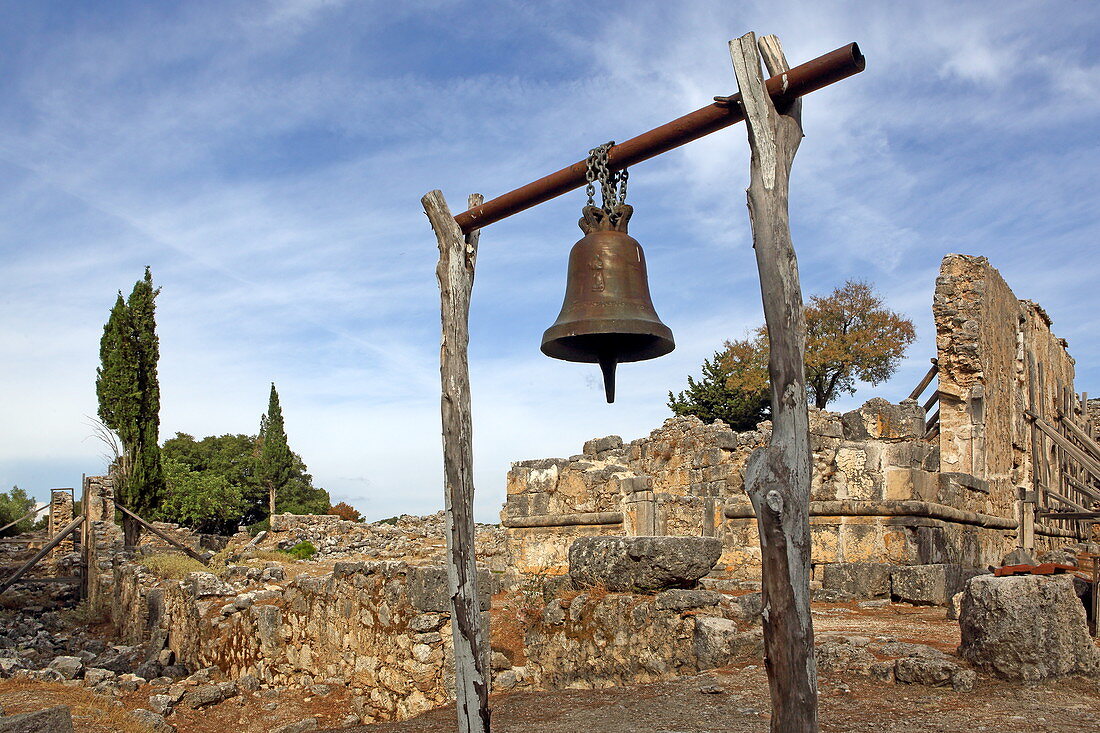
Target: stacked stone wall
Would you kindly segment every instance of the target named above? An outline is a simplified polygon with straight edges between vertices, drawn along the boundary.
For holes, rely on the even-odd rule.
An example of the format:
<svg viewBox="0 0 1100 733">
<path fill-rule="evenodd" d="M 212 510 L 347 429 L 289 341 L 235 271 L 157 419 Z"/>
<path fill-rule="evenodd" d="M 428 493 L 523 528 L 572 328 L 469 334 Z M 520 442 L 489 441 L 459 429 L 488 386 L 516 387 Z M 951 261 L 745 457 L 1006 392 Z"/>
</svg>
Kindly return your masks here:
<svg viewBox="0 0 1100 733">
<path fill-rule="evenodd" d="M 309 541 L 318 551 L 314 559 L 333 560 L 363 559 L 397 560 L 415 563 L 441 563 L 445 560 L 444 512 L 422 517 L 407 515 L 370 523 L 347 521 L 335 515 L 276 515 L 271 523 L 271 529 L 259 545 L 264 548 L 287 549 L 303 541 Z M 498 525 L 477 524 L 476 529 L 477 560 L 495 572 L 503 572 L 511 567 L 507 546 L 508 536 Z"/>
<path fill-rule="evenodd" d="M 85 541 L 84 596 L 89 607 L 95 611 L 110 608 L 114 594 L 114 572 L 115 560 L 122 554 L 123 540 L 122 530 L 115 522 L 115 510 L 112 478 L 108 476 L 86 476 L 82 493 L 86 520 L 84 535 Z"/>
<path fill-rule="evenodd" d="M 74 501 L 71 489 L 53 489 L 51 493 L 48 521 L 48 537 L 53 537 L 72 522 L 74 518 Z M 55 562 L 75 551 L 74 535 L 70 534 L 62 540 L 51 552 L 51 557 Z"/>
<path fill-rule="evenodd" d="M 968 473 L 987 483 L 986 511 L 1001 516 L 1014 516 L 1031 508 L 1018 505 L 1025 492 L 1033 488 L 1032 427 L 1025 413 L 1029 410 L 1050 419 L 1061 411 L 1064 388 L 1074 392 L 1075 363 L 1067 350 L 1067 343 L 1052 332 L 1050 316 L 1035 302 L 1018 299 L 996 269 L 985 258 L 954 254 L 944 257 L 936 284 L 933 311 L 937 332 L 940 408 L 940 451 L 944 470 Z M 1064 528 L 1039 527 L 1037 544 L 1049 544 L 1051 536 L 1073 534 Z M 1056 460 L 1053 451 L 1047 459 Z"/>
<path fill-rule="evenodd" d="M 314 563 L 229 568 L 219 577 L 209 573 L 192 573 L 182 580 L 161 580 L 134 562 L 117 566 L 112 618 L 125 644 L 148 644 L 147 655 L 194 670 L 215 666 L 233 680 L 252 675 L 265 686 L 339 685 L 350 689 L 363 721 L 402 719 L 453 701 L 453 648 L 444 567 L 391 561 L 337 563 L 331 572 L 316 576 L 302 573 L 288 580 L 287 573 Z M 759 653 L 762 638 L 755 617 L 747 616 L 735 598 L 703 590 L 674 590 L 648 594 L 567 591 L 561 584 L 530 583 L 521 589 L 500 590 L 499 578 L 483 569 L 479 574 L 483 628 L 492 630 L 487 668 L 492 668 L 494 692 L 520 688 L 595 687 L 655 680 L 727 664 L 738 654 Z"/>
</svg>

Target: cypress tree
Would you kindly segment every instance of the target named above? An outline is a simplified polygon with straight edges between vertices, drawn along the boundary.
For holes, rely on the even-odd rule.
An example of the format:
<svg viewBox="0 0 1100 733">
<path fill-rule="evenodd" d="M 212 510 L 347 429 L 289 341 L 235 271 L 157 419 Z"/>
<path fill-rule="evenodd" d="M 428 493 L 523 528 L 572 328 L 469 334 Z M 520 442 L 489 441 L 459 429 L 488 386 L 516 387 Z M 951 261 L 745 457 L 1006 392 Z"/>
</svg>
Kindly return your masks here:
<svg viewBox="0 0 1100 733">
<path fill-rule="evenodd" d="M 160 290 L 153 287 L 150 269 L 146 266 L 144 278 L 136 282 L 128 299 L 124 301 L 120 292 L 105 327 L 100 346 L 101 365 L 97 372 L 96 390 L 99 403 L 98 413 L 104 424 L 118 434 L 124 451 L 117 494 L 123 505 L 135 513 L 149 515 L 158 506 L 164 490 L 164 478 L 158 441 L 160 397 L 157 370 L 159 343 L 155 328 L 155 299 Z M 139 526 L 127 517 L 123 522 L 127 545 L 137 544 Z"/>
<path fill-rule="evenodd" d="M 260 453 L 257 469 L 257 473 L 263 485 L 267 488 L 269 499 L 269 515 L 275 515 L 279 503 L 280 493 L 284 491 L 291 478 L 293 466 L 293 457 L 288 445 L 279 397 L 275 386 L 272 382 L 267 413 L 261 417 L 260 436 Z"/>
</svg>

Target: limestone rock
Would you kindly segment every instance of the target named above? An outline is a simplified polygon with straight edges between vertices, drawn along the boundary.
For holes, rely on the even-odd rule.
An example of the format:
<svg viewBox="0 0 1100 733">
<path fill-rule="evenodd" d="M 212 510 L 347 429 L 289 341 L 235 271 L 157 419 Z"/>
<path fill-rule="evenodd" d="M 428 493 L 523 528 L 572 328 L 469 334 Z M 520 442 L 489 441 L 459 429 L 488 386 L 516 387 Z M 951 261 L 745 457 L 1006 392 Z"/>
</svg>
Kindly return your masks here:
<svg viewBox="0 0 1100 733">
<path fill-rule="evenodd" d="M 762 636 L 756 631 L 742 632 L 734 621 L 720 617 L 698 616 L 695 619 L 695 630 L 693 644 L 699 670 L 710 669 L 726 666 L 736 659 L 743 656 L 759 656 L 762 652 Z"/>
<path fill-rule="evenodd" d="M 897 660 L 895 667 L 895 678 L 898 683 L 909 684 L 919 684 L 931 686 L 941 686 L 951 683 L 953 674 L 960 670 L 958 665 L 947 659 L 933 659 L 917 657 L 909 657 Z"/>
<path fill-rule="evenodd" d="M 238 694 L 236 687 L 232 682 L 200 685 L 184 695 L 184 702 L 192 708 L 196 708 L 218 703 Z"/>
<path fill-rule="evenodd" d="M 822 585 L 825 590 L 841 592 L 856 598 L 881 597 L 890 595 L 891 589 L 890 575 L 894 567 L 881 563 L 851 562 L 849 563 L 832 563 L 822 566 Z"/>
<path fill-rule="evenodd" d="M 918 605 L 947 605 L 954 594 L 960 591 L 968 579 L 983 572 L 976 568 L 969 568 L 954 564 L 929 564 L 898 567 L 891 574 L 891 596 L 897 600 Z"/>
<path fill-rule="evenodd" d="M 60 673 L 63 678 L 69 680 L 78 678 L 84 669 L 84 663 L 81 658 L 73 656 L 59 656 L 50 662 L 49 668 L 55 670 Z"/>
<path fill-rule="evenodd" d="M 989 575 L 972 578 L 965 588 L 960 610 L 961 643 L 959 653 L 972 663 L 1007 678 L 1033 680 L 1078 673 L 1089 674 L 1100 670 L 1100 653 L 1088 633 L 1085 610 L 1075 594 L 1072 578 L 1066 575 L 1050 576 L 1023 575 L 997 578 Z"/>
<path fill-rule="evenodd" d="M 827 638 L 815 647 L 816 660 L 819 670 L 835 672 L 854 672 L 866 675 L 870 674 L 871 667 L 877 660 L 863 645 L 849 644 L 847 639 L 839 638 Z"/>
<path fill-rule="evenodd" d="M 451 610 L 446 567 L 442 565 L 433 565 L 429 566 L 409 567 L 408 588 L 409 601 L 416 610 L 449 614 Z M 488 611 L 491 603 L 493 580 L 487 568 L 478 567 L 477 581 L 479 600 L 480 611 Z"/>
<path fill-rule="evenodd" d="M 116 672 L 100 668 L 90 667 L 85 670 L 83 677 L 85 686 L 92 687 L 104 681 L 112 679 L 116 676 Z"/>
<path fill-rule="evenodd" d="M 25 668 L 23 662 L 17 657 L 0 657 L 0 677 L 11 677 L 17 670 Z"/>
<path fill-rule="evenodd" d="M 657 594 L 655 598 L 655 605 L 658 610 L 684 611 L 701 608 L 717 606 L 721 600 L 722 596 L 714 591 L 698 589 L 670 589 Z"/>
<path fill-rule="evenodd" d="M 958 620 L 963 592 L 960 592 L 953 595 L 948 605 L 948 609 L 946 617 L 949 620 Z"/>
<path fill-rule="evenodd" d="M 0 717 L 0 733 L 73 733 L 72 717 L 69 706 L 59 706 L 40 711 Z"/>
<path fill-rule="evenodd" d="M 1022 564 L 1033 565 L 1038 564 L 1038 561 L 1032 552 L 1023 548 L 1016 548 L 1005 556 L 1000 563 L 1001 566 L 1016 565 Z"/>
<path fill-rule="evenodd" d="M 608 590 L 618 592 L 633 591 L 650 592 L 667 588 L 691 587 L 701 578 L 710 572 L 721 553 L 721 541 L 717 538 L 693 536 L 665 537 L 644 537 L 599 536 L 579 538 L 572 543 L 568 553 L 570 577 L 575 587 L 605 586 Z"/>
<path fill-rule="evenodd" d="M 192 594 L 197 598 L 216 596 L 235 595 L 234 589 L 212 573 L 206 572 L 190 572 L 185 579 L 185 583 L 190 589 Z"/>
<path fill-rule="evenodd" d="M 763 601 L 761 592 L 752 592 L 735 597 L 735 609 L 743 620 L 755 623 L 761 623 L 762 619 Z"/>
<path fill-rule="evenodd" d="M 154 712 L 144 709 L 139 708 L 130 712 L 130 716 L 156 733 L 173 733 L 177 730 L 175 726 L 167 722 L 163 716 Z"/>
<path fill-rule="evenodd" d="M 922 438 L 924 433 L 924 412 L 916 402 L 907 400 L 900 404 L 893 404 L 882 398 L 873 398 L 858 409 L 844 414 L 841 418 L 844 439 L 858 441 L 871 439 L 880 440 L 901 440 Z"/>
<path fill-rule="evenodd" d="M 153 695 L 148 698 L 149 707 L 153 712 L 162 716 L 168 715 L 171 712 L 173 703 L 172 699 L 169 695 L 161 694 Z"/>
<path fill-rule="evenodd" d="M 586 456 L 594 457 L 603 452 L 609 450 L 619 449 L 623 447 L 623 442 L 621 437 L 616 435 L 593 439 L 584 443 L 583 448 L 583 454 Z"/>
</svg>

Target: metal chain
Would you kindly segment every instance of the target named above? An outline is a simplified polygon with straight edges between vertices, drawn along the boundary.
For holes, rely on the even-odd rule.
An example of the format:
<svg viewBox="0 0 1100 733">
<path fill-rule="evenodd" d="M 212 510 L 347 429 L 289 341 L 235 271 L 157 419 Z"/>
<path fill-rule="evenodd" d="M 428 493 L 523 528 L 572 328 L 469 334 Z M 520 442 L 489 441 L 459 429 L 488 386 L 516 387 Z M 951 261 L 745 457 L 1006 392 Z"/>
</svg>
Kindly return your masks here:
<svg viewBox="0 0 1100 733">
<path fill-rule="evenodd" d="M 627 189 L 628 173 L 626 169 L 614 172 L 610 171 L 608 167 L 608 151 L 615 145 L 614 141 L 610 141 L 595 148 L 591 149 L 587 160 L 586 181 L 586 192 L 589 206 L 595 206 L 595 182 L 600 184 L 602 203 L 602 209 L 609 215 L 616 204 L 625 204 Z"/>
</svg>

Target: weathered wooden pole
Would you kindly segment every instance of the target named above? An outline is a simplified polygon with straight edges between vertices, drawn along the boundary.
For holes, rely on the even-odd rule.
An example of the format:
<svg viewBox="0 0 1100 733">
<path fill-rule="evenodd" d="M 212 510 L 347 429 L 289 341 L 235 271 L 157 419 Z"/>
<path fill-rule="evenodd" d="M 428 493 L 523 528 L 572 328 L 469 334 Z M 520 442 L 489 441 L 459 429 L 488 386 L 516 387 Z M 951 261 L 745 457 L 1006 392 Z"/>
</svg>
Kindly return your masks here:
<svg viewBox="0 0 1100 733">
<path fill-rule="evenodd" d="M 464 235 L 455 221 L 441 192 L 435 189 L 422 197 L 422 203 L 437 237 L 440 255 L 436 271 L 441 293 L 442 338 L 441 349 L 442 416 L 448 563 L 448 588 L 451 601 L 451 623 L 454 648 L 456 697 L 459 733 L 488 733 L 490 726 L 486 658 L 482 650 L 481 621 L 477 591 L 474 541 L 471 396 L 467 353 L 469 339 L 468 318 L 479 234 L 478 229 Z M 475 193 L 469 197 L 469 207 L 480 205 L 483 196 Z"/>
<path fill-rule="evenodd" d="M 4 581 L 0 585 L 1 594 L 17 581 L 47 555 L 71 533 L 79 527 L 85 519 L 82 514 L 63 528 L 29 560 Z"/>
<path fill-rule="evenodd" d="M 747 199 L 770 345 L 769 368 L 772 396 L 773 429 L 768 445 L 751 454 L 745 472 L 746 489 L 757 516 L 761 550 L 765 666 L 768 674 L 772 707 L 770 730 L 774 733 L 817 732 L 817 681 L 809 591 L 810 551 L 809 516 L 811 465 L 804 366 L 805 321 L 796 259 L 789 228 L 788 198 L 790 169 L 802 136 L 800 100 L 793 100 L 778 111 L 766 90 L 760 68 L 761 54 L 773 76 L 787 72 L 788 66 L 776 36 L 764 36 L 758 45 L 753 32 L 729 43 L 745 114 L 751 151 L 750 180 Z"/>
</svg>

